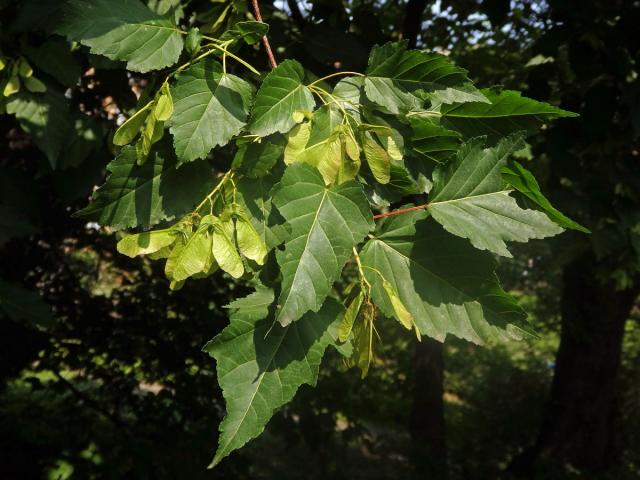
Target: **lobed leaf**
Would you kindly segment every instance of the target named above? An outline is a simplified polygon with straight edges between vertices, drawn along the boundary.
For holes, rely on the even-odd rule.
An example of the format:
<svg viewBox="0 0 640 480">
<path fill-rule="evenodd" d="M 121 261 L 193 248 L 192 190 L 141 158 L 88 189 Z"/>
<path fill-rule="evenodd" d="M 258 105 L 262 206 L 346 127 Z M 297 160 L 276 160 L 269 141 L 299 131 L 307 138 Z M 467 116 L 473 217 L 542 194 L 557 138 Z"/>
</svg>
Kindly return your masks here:
<svg viewBox="0 0 640 480">
<path fill-rule="evenodd" d="M 484 138 L 472 140 L 463 145 L 456 158 L 446 165 L 438 167 L 433 174 L 434 184 L 430 194 L 428 209 L 435 219 L 449 232 L 462 237 L 468 238 L 475 247 L 482 250 L 489 250 L 500 255 L 511 257 L 504 241 L 525 242 L 533 238 L 543 238 L 555 235 L 563 231 L 543 213 L 535 210 L 523 209 L 516 203 L 501 175 L 501 170 L 510 154 L 521 147 L 522 143 L 519 137 L 510 137 L 503 140 L 494 148 L 483 149 Z"/>
<path fill-rule="evenodd" d="M 329 299 L 318 313 L 308 313 L 294 323 L 284 327 L 273 321 L 269 309 L 274 299 L 273 291 L 261 286 L 254 293 L 231 304 L 230 324 L 202 349 L 216 359 L 218 380 L 223 392 L 227 407 L 226 415 L 220 426 L 219 446 L 210 466 L 215 466 L 226 456 L 260 434 L 275 411 L 293 398 L 298 388 L 303 384 L 316 385 L 320 363 L 326 348 L 333 340 L 329 332 L 331 324 L 339 319 L 343 310 L 337 302 Z"/>
<path fill-rule="evenodd" d="M 177 161 L 170 145 L 165 141 L 155 145 L 146 163 L 142 166 L 137 166 L 137 154 L 135 146 L 125 146 L 116 158 L 106 167 L 110 174 L 105 183 L 93 195 L 89 205 L 74 215 L 119 229 L 141 226 L 146 229 L 162 221 L 182 215 L 190 210 L 211 190 L 213 182 L 208 165 L 204 162 L 196 162 L 177 169 Z"/>
<path fill-rule="evenodd" d="M 170 126 L 170 130 L 173 136 L 176 153 L 180 163 L 206 157 L 214 147 L 225 145 L 242 130 L 247 120 L 254 87 L 244 80 L 234 75 L 224 73 L 220 64 L 212 59 L 206 59 L 195 64 L 179 75 L 176 84 L 172 89 L 174 100 L 174 110 Z"/>
<path fill-rule="evenodd" d="M 427 97 L 440 103 L 450 103 L 456 101 L 466 101 L 487 102 L 486 98 L 471 84 L 464 69 L 455 66 L 444 56 L 433 53 L 428 53 L 418 50 L 407 50 L 407 42 L 392 42 L 379 46 L 374 46 L 370 54 L 364 86 L 367 97 L 390 113 L 397 114 L 420 108 Z"/>
<path fill-rule="evenodd" d="M 278 302 L 279 308 L 276 319 L 285 326 L 298 319 L 309 310 L 318 311 L 341 272 L 354 247 L 362 240 L 373 226 L 372 215 L 361 185 L 357 182 L 351 181 L 325 188 L 324 180 L 317 170 L 305 164 L 296 164 L 287 168 L 281 181 L 274 189 L 273 202 L 291 227 L 291 235 L 285 243 L 285 250 L 276 252 L 282 275 L 282 287 Z"/>
<path fill-rule="evenodd" d="M 491 103 L 458 103 L 450 105 L 442 105 L 440 109 L 442 126 L 462 133 L 464 137 L 469 138 L 486 135 L 490 144 L 496 144 L 501 138 L 513 133 L 524 130 L 531 132 L 537 128 L 546 121 L 564 117 L 575 117 L 577 114 L 555 107 L 549 104 L 524 97 L 518 92 L 508 90 L 486 89 L 481 91 Z"/>
<path fill-rule="evenodd" d="M 518 162 L 513 161 L 502 168 L 502 175 L 506 182 L 520 192 L 527 198 L 543 209 L 550 219 L 559 225 L 565 228 L 581 231 L 585 233 L 590 233 L 590 230 L 575 222 L 551 205 L 548 199 L 542 193 L 535 177 Z"/>
<path fill-rule="evenodd" d="M 360 253 L 367 279 L 372 285 L 372 298 L 386 316 L 396 316 L 398 312 L 384 287 L 385 280 L 389 283 L 415 322 L 419 332 L 441 341 L 449 334 L 480 344 L 495 340 L 521 337 L 532 332 L 525 320 L 526 316 L 514 299 L 502 290 L 494 273 L 495 261 L 489 253 L 476 250 L 464 239 L 450 235 L 428 217 L 428 211 L 416 211 L 391 217 L 381 223 L 373 239 L 367 242 Z"/>
<path fill-rule="evenodd" d="M 167 67 L 176 63 L 183 49 L 183 39 L 180 31 L 171 19 L 156 14 L 138 0 L 70 0 L 67 4 L 57 31 L 67 37 L 91 48 L 91 53 L 103 55 L 112 60 L 127 61 L 127 69 L 142 73 Z"/>
<path fill-rule="evenodd" d="M 304 71 L 301 65 L 293 60 L 285 60 L 276 68 L 271 71 L 265 78 L 256 95 L 249 126 L 250 132 L 261 137 L 277 132 L 286 133 L 297 123 L 294 118 L 294 113 L 301 111 L 312 111 L 315 105 L 311 91 L 302 83 L 304 78 Z"/>
</svg>

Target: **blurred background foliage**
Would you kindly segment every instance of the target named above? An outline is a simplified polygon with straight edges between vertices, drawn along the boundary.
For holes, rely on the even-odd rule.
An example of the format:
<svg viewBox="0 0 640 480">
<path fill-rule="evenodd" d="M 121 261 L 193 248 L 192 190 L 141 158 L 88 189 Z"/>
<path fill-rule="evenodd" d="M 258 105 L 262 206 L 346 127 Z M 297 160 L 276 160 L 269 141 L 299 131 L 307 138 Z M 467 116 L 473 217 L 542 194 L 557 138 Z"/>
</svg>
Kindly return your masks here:
<svg viewBox="0 0 640 480">
<path fill-rule="evenodd" d="M 519 247 L 515 260 L 500 265 L 508 288 L 520 298 L 540 336 L 538 340 L 478 347 L 450 338 L 443 347 L 426 344 L 416 347 L 414 339 L 381 321 L 379 359 L 364 382 L 334 354 L 327 357 L 316 389 L 305 388 L 271 421 L 265 434 L 209 472 L 204 469 L 213 453 L 224 406 L 212 362 L 199 348 L 226 325 L 225 304 L 247 288 L 220 274 L 171 292 L 156 264 L 116 254 L 116 237 L 105 229 L 70 218 L 102 179 L 117 118 L 135 108 L 138 93 L 153 81 L 149 76 L 127 74 L 121 65 L 95 56 L 51 34 L 61 2 L 54 0 L 0 1 L 0 55 L 28 58 L 40 78 L 67 104 L 71 132 L 58 158 L 38 143 L 38 126 L 10 115 L 0 115 L 0 448 L 0 478 L 12 479 L 333 478 L 337 479 L 422 478 L 485 479 L 518 477 L 548 479 L 640 479 L 640 327 L 638 257 L 640 250 L 640 82 L 638 78 L 640 2 L 628 0 L 369 0 L 261 1 L 277 58 L 296 58 L 318 76 L 338 70 L 363 70 L 372 44 L 405 38 L 413 45 L 450 54 L 481 85 L 502 85 L 582 114 L 580 120 L 561 120 L 530 140 L 530 148 L 523 153 L 554 204 L 593 231 L 591 236 L 573 233 Z M 216 31 L 231 22 L 252 17 L 247 3 L 237 0 L 148 0 L 148 6 L 187 25 L 195 19 Z M 260 48 L 244 47 L 243 56 L 267 70 L 266 58 Z M 442 403 L 443 415 L 421 401 L 426 398 Z M 217 166 L 230 162 L 228 151 L 211 160 Z"/>
</svg>

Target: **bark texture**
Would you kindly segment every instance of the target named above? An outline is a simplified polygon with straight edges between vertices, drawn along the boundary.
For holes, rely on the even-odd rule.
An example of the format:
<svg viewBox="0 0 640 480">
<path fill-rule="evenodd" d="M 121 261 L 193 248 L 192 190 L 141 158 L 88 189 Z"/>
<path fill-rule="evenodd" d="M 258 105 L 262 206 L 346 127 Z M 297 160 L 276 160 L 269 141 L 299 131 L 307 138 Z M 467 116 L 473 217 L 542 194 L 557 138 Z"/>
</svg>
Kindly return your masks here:
<svg viewBox="0 0 640 480">
<path fill-rule="evenodd" d="M 412 453 L 415 478 L 435 480 L 447 478 L 447 452 L 444 415 L 443 388 L 443 373 L 444 369 L 443 344 L 432 339 L 423 337 L 422 341 L 416 343 L 413 361 L 414 382 L 413 387 L 413 404 L 410 419 L 410 431 L 412 443 Z"/>
<path fill-rule="evenodd" d="M 514 461 L 510 469 L 519 476 L 534 478 L 537 465 L 570 465 L 584 473 L 594 475 L 606 471 L 617 459 L 615 426 L 617 381 L 625 323 L 640 291 L 638 284 L 629 290 L 618 291 L 612 283 L 603 283 L 597 277 L 597 262 L 591 253 L 577 259 L 566 268 L 563 275 L 561 342 L 557 353 L 555 370 L 548 404 L 544 415 L 538 440 L 535 445 Z"/>
</svg>

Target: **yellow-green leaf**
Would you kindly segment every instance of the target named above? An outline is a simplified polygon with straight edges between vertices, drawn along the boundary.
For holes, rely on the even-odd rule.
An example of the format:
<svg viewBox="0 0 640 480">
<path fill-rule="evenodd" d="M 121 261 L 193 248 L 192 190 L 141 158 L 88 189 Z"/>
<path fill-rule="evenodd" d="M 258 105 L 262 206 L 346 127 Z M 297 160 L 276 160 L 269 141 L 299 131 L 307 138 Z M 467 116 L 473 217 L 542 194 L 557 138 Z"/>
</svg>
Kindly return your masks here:
<svg viewBox="0 0 640 480">
<path fill-rule="evenodd" d="M 373 322 L 375 318 L 375 307 L 370 302 L 366 302 L 362 305 L 360 316 L 353 329 L 353 351 L 352 355 L 345 363 L 350 367 L 358 367 L 361 371 L 361 377 L 365 378 L 367 374 L 371 363 L 374 359 L 373 344 L 374 329 Z"/>
<path fill-rule="evenodd" d="M 38 79 L 32 76 L 26 78 L 24 78 L 23 81 L 26 88 L 31 92 L 37 93 L 41 93 L 46 92 L 47 89 L 44 83 Z"/>
<path fill-rule="evenodd" d="M 151 107 L 155 104 L 152 100 L 139 110 L 122 124 L 115 133 L 113 139 L 113 143 L 116 145 L 123 146 L 129 144 L 139 133 L 147 117 L 151 111 Z"/>
<path fill-rule="evenodd" d="M 5 86 L 2 94 L 6 97 L 10 96 L 20 91 L 20 81 L 19 77 L 14 75 L 10 77 Z"/>
<path fill-rule="evenodd" d="M 33 74 L 33 70 L 29 63 L 23 58 L 20 58 L 17 62 L 17 73 L 22 77 L 26 79 L 27 78 L 31 77 Z"/>
<path fill-rule="evenodd" d="M 236 209 L 236 238 L 239 250 L 246 257 L 254 261 L 261 266 L 267 253 L 267 248 L 257 231 L 244 211 Z"/>
<path fill-rule="evenodd" d="M 384 279 L 383 283 L 383 287 L 390 300 L 395 316 L 406 329 L 411 330 L 415 325 L 414 318 L 405 306 L 397 293 L 391 283 Z M 419 339 L 420 335 L 417 328 L 415 328 Z"/>
<path fill-rule="evenodd" d="M 212 248 L 214 257 L 221 269 L 228 273 L 236 279 L 243 275 L 244 269 L 241 258 L 233 242 L 226 232 L 224 227 L 220 221 L 216 221 L 212 232 L 213 240 Z"/>
<path fill-rule="evenodd" d="M 168 120 L 173 113 L 173 101 L 171 93 L 167 83 L 162 85 L 161 93 L 157 99 L 154 109 L 154 114 L 157 120 L 164 122 Z"/>
<path fill-rule="evenodd" d="M 288 141 L 284 153 L 284 160 L 287 165 L 289 165 L 297 161 L 301 161 L 301 154 L 304 150 L 307 143 L 310 137 L 311 127 L 311 123 L 303 123 L 298 125 L 297 125 L 292 129 L 288 135 Z"/>
<path fill-rule="evenodd" d="M 165 268 L 165 273 L 171 281 L 178 282 L 186 279 L 209 268 L 211 264 L 209 257 L 211 257 L 213 236 L 211 235 L 212 216 L 205 216 L 202 220 L 200 225 L 194 234 L 190 236 L 186 242 L 181 242 L 177 243 L 167 261 Z"/>
<path fill-rule="evenodd" d="M 137 234 L 132 234 L 126 236 L 118 242 L 117 247 L 118 252 L 127 256 L 132 257 L 139 255 L 156 253 L 162 249 L 168 247 L 174 243 L 179 233 L 176 229 L 163 229 L 160 230 L 145 232 Z"/>
<path fill-rule="evenodd" d="M 355 320 L 358 316 L 360 309 L 365 298 L 364 292 L 360 291 L 356 297 L 352 300 L 347 309 L 340 324 L 338 333 L 338 337 L 341 342 L 346 342 L 351 334 Z"/>
<path fill-rule="evenodd" d="M 375 178 L 379 183 L 384 184 L 389 183 L 390 179 L 390 162 L 391 158 L 385 149 L 380 145 L 379 145 L 370 132 L 365 132 L 362 136 L 363 150 L 368 164 Z"/>
</svg>

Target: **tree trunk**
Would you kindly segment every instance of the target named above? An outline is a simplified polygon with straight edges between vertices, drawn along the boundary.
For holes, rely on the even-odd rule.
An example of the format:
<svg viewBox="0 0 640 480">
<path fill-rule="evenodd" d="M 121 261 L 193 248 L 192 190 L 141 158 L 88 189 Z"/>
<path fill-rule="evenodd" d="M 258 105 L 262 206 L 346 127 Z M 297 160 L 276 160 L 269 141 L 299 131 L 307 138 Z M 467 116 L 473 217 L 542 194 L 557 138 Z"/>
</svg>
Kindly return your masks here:
<svg viewBox="0 0 640 480">
<path fill-rule="evenodd" d="M 612 282 L 604 283 L 598 280 L 597 264 L 593 255 L 589 254 L 577 259 L 566 268 L 563 276 L 561 341 L 557 354 L 555 371 L 548 404 L 544 415 L 538 440 L 535 445 L 514 461 L 511 467 L 514 473 L 524 476 L 533 476 L 537 462 L 554 465 L 569 465 L 586 473 L 596 474 L 605 471 L 616 459 L 615 423 L 616 411 L 616 383 L 620 360 L 624 326 L 639 292 L 638 283 L 630 290 L 618 291 Z"/>
<path fill-rule="evenodd" d="M 427 0 L 409 0 L 405 9 L 405 14 L 402 27 L 401 28 L 401 38 L 406 39 L 408 42 L 409 48 L 415 48 L 417 44 L 417 40 L 422 28 L 423 13 L 427 5 Z"/>
<path fill-rule="evenodd" d="M 447 475 L 447 456 L 444 415 L 443 390 L 443 373 L 444 369 L 443 350 L 443 344 L 432 339 L 423 337 L 422 341 L 416 344 L 413 362 L 414 379 L 413 386 L 413 402 L 410 420 L 410 431 L 412 443 L 412 453 L 415 478 L 434 480 L 444 479 Z"/>
</svg>

